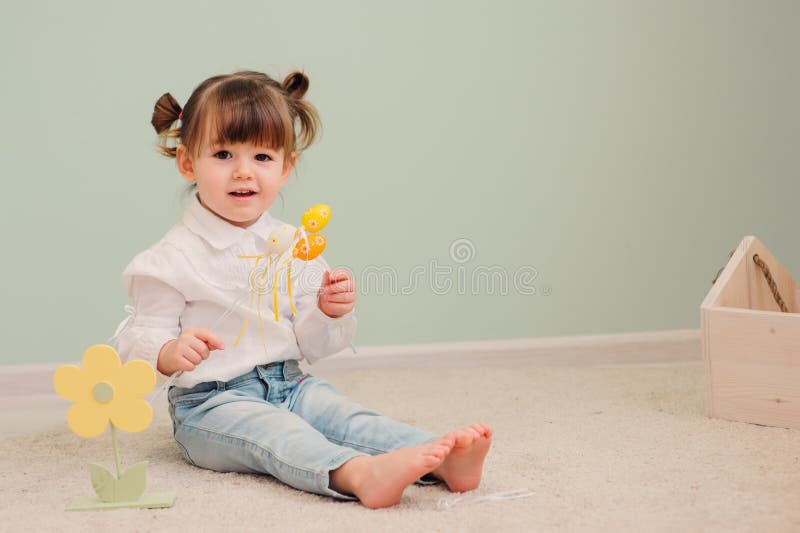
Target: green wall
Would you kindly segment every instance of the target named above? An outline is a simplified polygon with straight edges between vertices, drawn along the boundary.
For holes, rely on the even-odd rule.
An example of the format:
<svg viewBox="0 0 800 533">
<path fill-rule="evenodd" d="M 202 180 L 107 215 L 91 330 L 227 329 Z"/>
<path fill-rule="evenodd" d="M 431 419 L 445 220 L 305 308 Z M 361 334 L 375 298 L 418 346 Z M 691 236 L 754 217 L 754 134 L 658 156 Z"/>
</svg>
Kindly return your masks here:
<svg viewBox="0 0 800 533">
<path fill-rule="evenodd" d="M 362 281 L 358 307 L 360 346 L 611 333 L 699 327 L 698 307 L 716 271 L 744 234 L 755 234 L 799 277 L 800 261 L 797 216 L 800 139 L 800 3 L 768 1 L 495 2 L 125 2 L 16 2 L 0 20 L 3 183 L 2 236 L 3 346 L 0 365 L 77 360 L 88 345 L 108 340 L 122 316 L 126 299 L 118 276 L 134 254 L 158 240 L 183 212 L 182 184 L 172 161 L 157 155 L 149 119 L 155 99 L 168 90 L 183 104 L 195 85 L 209 75 L 249 67 L 281 77 L 297 67 L 310 76 L 309 99 L 319 108 L 325 129 L 321 140 L 308 151 L 272 214 L 294 224 L 311 203 L 326 202 L 333 207 L 327 258 L 332 264 L 350 267 Z M 508 290 L 469 282 L 487 272 L 510 280 Z M 398 288 L 378 287 L 375 273 L 395 276 Z M 451 256 L 451 244 L 467 239 L 468 256 Z M 513 285 L 513 276 L 535 273 L 521 291 Z"/>
</svg>

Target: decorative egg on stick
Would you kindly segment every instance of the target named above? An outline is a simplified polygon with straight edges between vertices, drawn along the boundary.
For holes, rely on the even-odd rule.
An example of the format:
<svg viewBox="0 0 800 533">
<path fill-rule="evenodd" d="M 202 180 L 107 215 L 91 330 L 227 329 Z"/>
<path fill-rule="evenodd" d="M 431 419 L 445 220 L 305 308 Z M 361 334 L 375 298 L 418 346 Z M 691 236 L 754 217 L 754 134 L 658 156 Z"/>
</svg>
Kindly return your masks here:
<svg viewBox="0 0 800 533">
<path fill-rule="evenodd" d="M 275 321 L 279 322 L 278 287 L 279 274 L 286 266 L 288 294 L 292 315 L 297 315 L 293 300 L 291 277 L 292 259 L 309 262 L 319 256 L 324 250 L 327 243 L 325 237 L 319 233 L 329 222 L 331 214 L 331 207 L 325 204 L 317 204 L 308 209 L 301 217 L 301 226 L 297 228 L 288 224 L 282 225 L 272 231 L 268 237 L 268 248 L 266 253 L 253 256 L 238 256 L 244 259 L 255 259 L 255 263 L 249 277 L 251 294 L 249 306 L 252 307 L 255 299 L 261 339 L 266 352 L 266 343 L 261 312 L 261 296 L 267 289 L 268 273 L 272 273 L 273 308 Z M 233 344 L 237 347 L 246 329 L 249 321 L 249 316 L 244 322 Z M 266 268 L 259 269 L 260 260 L 267 258 Z"/>
<path fill-rule="evenodd" d="M 256 259 L 249 276 L 250 295 L 249 308 L 252 308 L 255 301 L 262 344 L 266 354 L 267 349 L 261 310 L 261 297 L 268 287 L 268 274 L 273 271 L 271 276 L 275 322 L 279 321 L 277 290 L 279 274 L 283 266 L 287 266 L 287 278 L 288 294 L 292 315 L 297 315 L 293 300 L 291 278 L 291 260 L 295 259 L 307 262 L 313 260 L 323 252 L 327 244 L 324 236 L 319 233 L 328 224 L 331 214 L 331 207 L 325 204 L 317 204 L 308 209 L 302 216 L 300 228 L 285 224 L 274 229 L 267 238 L 267 251 L 262 254 L 249 256 L 245 255 L 237 256 L 242 259 Z M 212 330 L 239 307 L 247 296 L 246 292 L 232 304 L 214 323 L 210 328 Z M 176 371 L 156 393 L 156 400 L 184 372 Z M 249 316 L 246 316 L 243 324 L 232 346 L 237 347 L 249 323 Z M 268 259 L 266 268 L 259 269 L 260 262 L 264 258 Z"/>
</svg>

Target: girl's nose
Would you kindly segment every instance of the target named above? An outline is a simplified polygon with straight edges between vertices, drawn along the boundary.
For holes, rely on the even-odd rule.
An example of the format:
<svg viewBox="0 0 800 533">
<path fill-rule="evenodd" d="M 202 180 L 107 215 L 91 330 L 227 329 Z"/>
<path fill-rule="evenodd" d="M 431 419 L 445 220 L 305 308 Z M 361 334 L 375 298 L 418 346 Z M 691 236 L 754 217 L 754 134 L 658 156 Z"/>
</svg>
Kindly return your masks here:
<svg viewBox="0 0 800 533">
<path fill-rule="evenodd" d="M 253 176 L 252 171 L 245 163 L 238 165 L 234 172 L 234 179 L 251 179 Z"/>
</svg>

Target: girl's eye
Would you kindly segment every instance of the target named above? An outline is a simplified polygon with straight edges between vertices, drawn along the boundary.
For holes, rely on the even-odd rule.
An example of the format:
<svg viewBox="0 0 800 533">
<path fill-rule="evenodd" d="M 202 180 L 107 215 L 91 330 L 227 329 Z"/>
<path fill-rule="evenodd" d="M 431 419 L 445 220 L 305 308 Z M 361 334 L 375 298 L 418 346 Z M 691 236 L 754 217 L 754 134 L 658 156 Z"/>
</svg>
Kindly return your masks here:
<svg viewBox="0 0 800 533">
<path fill-rule="evenodd" d="M 230 152 L 226 151 L 225 149 L 214 154 L 214 158 L 215 157 L 219 159 L 226 159 L 230 158 L 227 156 L 231 156 Z"/>
<path fill-rule="evenodd" d="M 259 161 L 266 161 L 270 159 L 270 156 L 267 154 L 258 154 L 255 158 Z"/>
</svg>

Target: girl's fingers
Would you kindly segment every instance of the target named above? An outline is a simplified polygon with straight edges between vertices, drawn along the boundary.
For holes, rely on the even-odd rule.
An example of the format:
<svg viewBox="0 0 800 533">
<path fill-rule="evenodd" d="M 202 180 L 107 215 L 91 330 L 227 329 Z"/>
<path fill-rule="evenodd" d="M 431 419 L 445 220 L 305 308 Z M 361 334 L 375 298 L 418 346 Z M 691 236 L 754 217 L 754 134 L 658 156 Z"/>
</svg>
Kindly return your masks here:
<svg viewBox="0 0 800 533">
<path fill-rule="evenodd" d="M 349 271 L 343 269 L 339 269 L 332 272 L 327 271 L 323 277 L 322 285 L 325 286 L 348 281 L 352 284 L 352 277 Z"/>
<path fill-rule="evenodd" d="M 189 339 L 189 346 L 204 360 L 208 358 L 210 353 L 209 348 L 204 341 L 197 337 Z"/>
<path fill-rule="evenodd" d="M 340 281 L 327 286 L 323 289 L 327 292 L 333 293 L 350 292 L 354 292 L 354 287 L 351 281 L 349 280 Z"/>
<path fill-rule="evenodd" d="M 331 316 L 338 317 L 344 315 L 352 310 L 352 306 L 348 304 L 331 303 L 325 306 L 325 310 L 323 312 Z"/>
<path fill-rule="evenodd" d="M 185 371 L 193 371 L 196 365 L 188 361 L 185 357 L 181 357 L 176 366 L 176 370 Z"/>
<path fill-rule="evenodd" d="M 345 269 L 337 269 L 330 272 L 329 276 L 330 282 L 335 282 L 341 280 L 350 278 L 350 272 Z"/>
<path fill-rule="evenodd" d="M 339 293 L 335 294 L 325 295 L 324 299 L 328 302 L 335 303 L 350 303 L 354 302 L 356 298 L 354 293 Z"/>
<path fill-rule="evenodd" d="M 221 338 L 208 329 L 202 328 L 197 328 L 192 331 L 193 335 L 201 340 L 206 343 L 211 350 L 220 349 L 224 349 L 224 344 Z"/>
<path fill-rule="evenodd" d="M 195 365 L 200 364 L 204 359 L 190 346 L 185 346 L 183 353 L 183 357 L 187 360 Z"/>
</svg>

